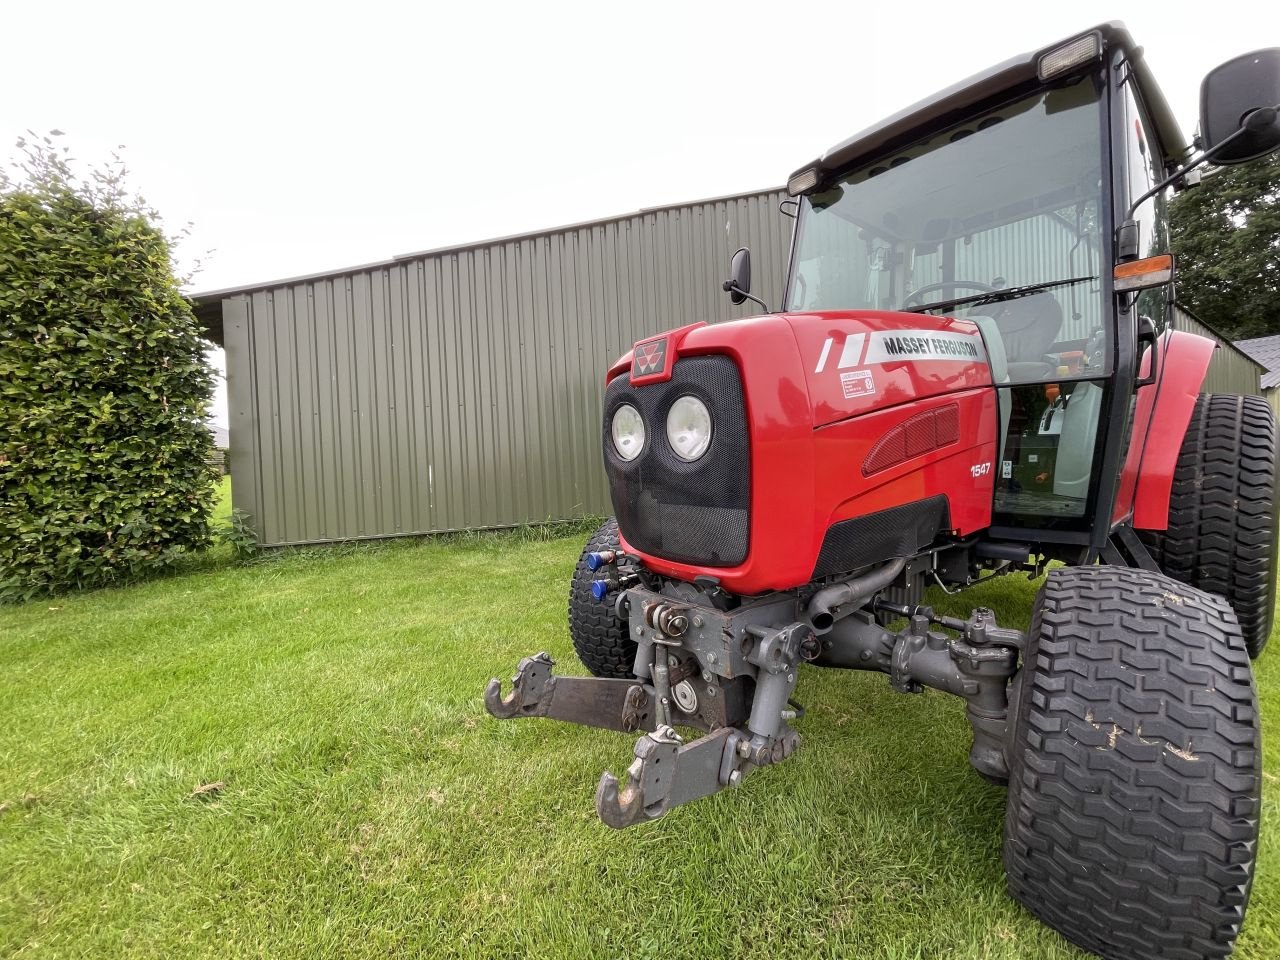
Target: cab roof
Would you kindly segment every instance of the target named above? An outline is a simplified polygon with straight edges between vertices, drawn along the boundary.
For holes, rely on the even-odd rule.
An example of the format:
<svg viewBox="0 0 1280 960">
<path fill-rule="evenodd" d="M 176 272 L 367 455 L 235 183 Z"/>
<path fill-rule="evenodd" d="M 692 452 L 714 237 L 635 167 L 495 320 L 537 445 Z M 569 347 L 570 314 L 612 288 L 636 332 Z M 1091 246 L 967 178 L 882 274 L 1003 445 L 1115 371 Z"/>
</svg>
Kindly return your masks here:
<svg viewBox="0 0 1280 960">
<path fill-rule="evenodd" d="M 1156 128 L 1167 163 L 1185 160 L 1189 152 L 1188 142 L 1144 59 L 1142 48 L 1136 45 L 1123 22 L 1112 21 L 1085 30 L 1059 41 L 1012 58 L 945 89 L 878 122 L 831 148 L 814 161 L 792 173 L 817 168 L 823 180 L 828 175 L 915 140 L 928 128 L 944 126 L 962 119 L 981 104 L 1037 80 L 1037 64 L 1043 55 L 1075 39 L 1097 32 L 1102 37 L 1103 55 L 1118 47 L 1124 51 L 1133 69 L 1147 109 Z"/>
</svg>

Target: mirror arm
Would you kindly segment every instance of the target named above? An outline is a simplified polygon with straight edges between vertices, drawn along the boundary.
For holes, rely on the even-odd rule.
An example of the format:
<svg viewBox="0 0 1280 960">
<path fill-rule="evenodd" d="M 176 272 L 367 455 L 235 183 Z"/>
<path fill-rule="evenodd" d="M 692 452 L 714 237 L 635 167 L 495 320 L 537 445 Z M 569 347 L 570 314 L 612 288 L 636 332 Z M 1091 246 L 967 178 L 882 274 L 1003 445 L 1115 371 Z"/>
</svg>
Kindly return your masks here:
<svg viewBox="0 0 1280 960">
<path fill-rule="evenodd" d="M 1250 121 L 1262 111 L 1280 109 L 1280 105 L 1272 108 L 1258 108 L 1246 116 L 1238 129 L 1198 157 L 1181 167 L 1154 187 L 1143 194 L 1131 204 L 1125 219 L 1130 220 L 1137 208 L 1147 200 L 1221 152 L 1223 148 L 1229 145 L 1247 132 L 1251 132 Z"/>
<path fill-rule="evenodd" d="M 772 312 L 764 301 L 741 289 L 731 280 L 727 280 L 722 283 L 722 288 L 725 292 L 736 293 L 749 300 L 761 306 L 764 312 L 768 313 Z"/>
</svg>

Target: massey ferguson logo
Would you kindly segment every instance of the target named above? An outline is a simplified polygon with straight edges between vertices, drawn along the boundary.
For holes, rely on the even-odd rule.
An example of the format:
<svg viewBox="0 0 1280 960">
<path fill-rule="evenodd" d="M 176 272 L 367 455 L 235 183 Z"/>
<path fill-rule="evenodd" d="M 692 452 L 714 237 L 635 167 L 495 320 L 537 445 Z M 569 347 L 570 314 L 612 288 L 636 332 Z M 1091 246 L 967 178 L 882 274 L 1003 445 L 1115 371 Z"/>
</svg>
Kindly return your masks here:
<svg viewBox="0 0 1280 960">
<path fill-rule="evenodd" d="M 664 369 L 665 360 L 666 338 L 642 343 L 635 346 L 632 374 L 633 378 L 659 373 Z"/>
</svg>

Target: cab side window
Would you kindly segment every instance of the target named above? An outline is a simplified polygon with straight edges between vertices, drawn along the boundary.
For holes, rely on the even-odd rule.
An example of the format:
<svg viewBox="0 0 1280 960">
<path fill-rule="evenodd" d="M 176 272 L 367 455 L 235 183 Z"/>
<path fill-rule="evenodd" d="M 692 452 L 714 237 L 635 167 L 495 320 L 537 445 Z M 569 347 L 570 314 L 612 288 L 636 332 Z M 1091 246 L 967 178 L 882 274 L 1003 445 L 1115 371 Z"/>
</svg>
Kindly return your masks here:
<svg viewBox="0 0 1280 960">
<path fill-rule="evenodd" d="M 1135 82 L 1131 77 L 1124 87 L 1124 116 L 1126 127 L 1125 141 L 1129 192 L 1126 205 L 1152 188 L 1164 178 L 1163 154 L 1153 126 L 1135 94 Z M 1138 226 L 1138 259 L 1166 253 L 1169 249 L 1168 193 L 1167 189 L 1143 202 L 1132 215 Z M 1149 316 L 1162 331 L 1166 322 L 1167 296 L 1165 287 L 1145 291 L 1138 297 L 1136 316 Z"/>
</svg>

